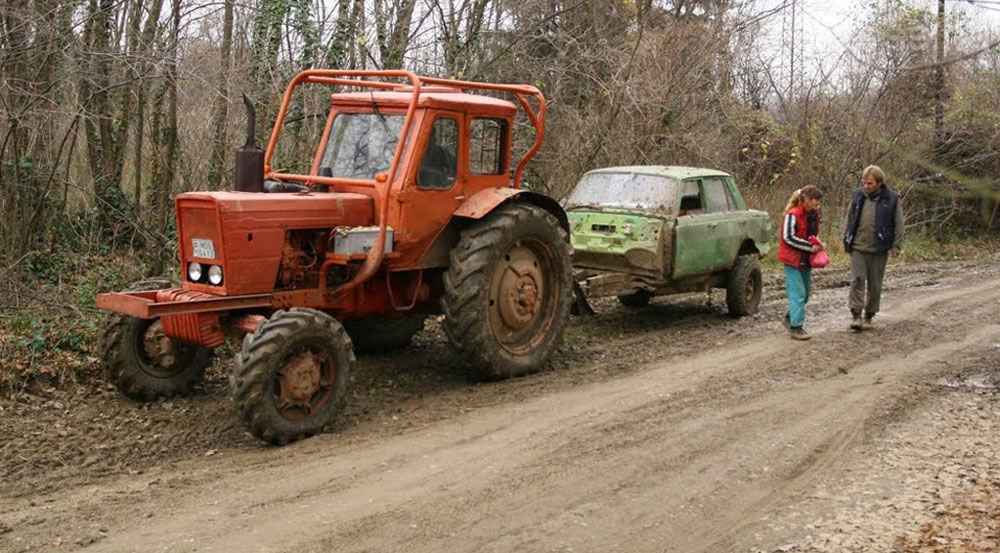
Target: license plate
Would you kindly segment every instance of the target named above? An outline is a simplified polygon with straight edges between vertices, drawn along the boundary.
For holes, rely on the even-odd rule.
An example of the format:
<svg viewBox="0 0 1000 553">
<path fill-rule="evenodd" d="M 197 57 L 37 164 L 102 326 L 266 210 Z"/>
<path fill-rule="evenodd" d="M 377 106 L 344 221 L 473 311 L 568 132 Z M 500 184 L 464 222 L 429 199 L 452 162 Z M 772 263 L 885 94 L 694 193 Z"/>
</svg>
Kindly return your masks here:
<svg viewBox="0 0 1000 553">
<path fill-rule="evenodd" d="M 207 259 L 215 259 L 215 253 L 213 240 L 192 238 L 193 253 L 193 257 Z"/>
</svg>

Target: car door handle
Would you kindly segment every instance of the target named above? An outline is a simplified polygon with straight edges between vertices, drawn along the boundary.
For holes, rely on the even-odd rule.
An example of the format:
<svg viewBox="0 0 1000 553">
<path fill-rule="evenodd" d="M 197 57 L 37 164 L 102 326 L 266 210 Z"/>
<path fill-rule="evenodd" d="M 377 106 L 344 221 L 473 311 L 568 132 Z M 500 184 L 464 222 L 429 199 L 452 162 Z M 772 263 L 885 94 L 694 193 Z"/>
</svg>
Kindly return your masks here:
<svg viewBox="0 0 1000 553">
<path fill-rule="evenodd" d="M 717 224 L 719 223 L 710 223 L 706 226 L 709 228 L 713 228 L 717 227 Z"/>
</svg>

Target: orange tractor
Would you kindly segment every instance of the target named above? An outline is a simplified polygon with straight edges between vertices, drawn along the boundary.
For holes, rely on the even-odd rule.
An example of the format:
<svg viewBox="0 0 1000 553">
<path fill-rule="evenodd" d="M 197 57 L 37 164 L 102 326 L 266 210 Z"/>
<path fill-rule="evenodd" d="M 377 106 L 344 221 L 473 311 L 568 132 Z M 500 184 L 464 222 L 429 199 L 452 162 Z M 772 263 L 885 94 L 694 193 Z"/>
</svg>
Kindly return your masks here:
<svg viewBox="0 0 1000 553">
<path fill-rule="evenodd" d="M 142 401 L 184 393 L 199 381 L 216 348 L 229 337 L 243 337 L 231 381 L 238 413 L 252 435 L 278 445 L 317 433 L 333 419 L 344 400 L 350 372 L 355 365 L 354 349 L 373 350 L 405 346 L 431 313 L 444 313 L 443 326 L 450 343 L 473 365 L 493 378 L 523 374 L 541 366 L 561 342 L 573 296 L 567 216 L 554 199 L 519 188 L 522 172 L 542 143 L 545 111 L 544 96 L 533 86 L 465 82 L 422 77 L 403 71 L 308 70 L 297 75 L 288 86 L 266 152 L 253 145 L 253 106 L 247 101 L 251 128 L 248 144 L 237 152 L 236 191 L 183 193 L 175 201 L 182 280 L 178 287 L 164 280 L 144 281 L 123 292 L 98 295 L 97 306 L 112 312 L 101 335 L 100 353 L 109 376 L 123 394 Z M 348 89 L 332 94 L 330 111 L 308 175 L 276 172 L 271 160 L 296 87 L 308 83 Z M 534 144 L 520 160 L 512 160 L 512 136 L 519 105 L 534 127 Z M 504 92 L 518 103 L 494 97 Z"/>
</svg>

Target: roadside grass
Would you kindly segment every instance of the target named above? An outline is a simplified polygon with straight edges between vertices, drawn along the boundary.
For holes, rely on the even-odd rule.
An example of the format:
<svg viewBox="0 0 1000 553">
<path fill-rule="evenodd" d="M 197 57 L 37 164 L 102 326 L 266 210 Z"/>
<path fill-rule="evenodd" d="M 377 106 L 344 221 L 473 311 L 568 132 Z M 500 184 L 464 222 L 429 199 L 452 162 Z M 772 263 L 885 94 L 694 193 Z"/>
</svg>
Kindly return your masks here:
<svg viewBox="0 0 1000 553">
<path fill-rule="evenodd" d="M 37 252 L 21 259 L 0 282 L 0 397 L 15 397 L 21 394 L 45 395 L 53 390 L 94 381 L 98 376 L 97 341 L 104 315 L 94 307 L 95 296 L 103 292 L 122 289 L 132 282 L 141 280 L 146 268 L 132 256 Z"/>
</svg>

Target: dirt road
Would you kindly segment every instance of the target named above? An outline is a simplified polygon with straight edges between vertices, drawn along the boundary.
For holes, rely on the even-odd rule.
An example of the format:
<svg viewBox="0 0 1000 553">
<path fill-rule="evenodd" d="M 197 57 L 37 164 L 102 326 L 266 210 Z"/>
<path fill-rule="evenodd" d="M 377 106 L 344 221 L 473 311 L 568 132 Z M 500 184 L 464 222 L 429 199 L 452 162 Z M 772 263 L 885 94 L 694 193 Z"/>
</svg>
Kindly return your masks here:
<svg viewBox="0 0 1000 553">
<path fill-rule="evenodd" d="M 760 315 L 736 321 L 725 317 L 720 293 L 706 306 L 704 295 L 662 300 L 643 310 L 629 310 L 612 301 L 599 303 L 597 318 L 574 321 L 565 347 L 549 370 L 522 379 L 486 384 L 469 381 L 433 324 L 405 354 L 361 357 L 348 410 L 331 433 L 282 448 L 264 447 L 239 431 L 225 393 L 225 365 L 213 368 L 202 394 L 139 406 L 107 390 L 31 404 L 0 403 L 0 551 L 547 552 L 996 551 L 1000 544 L 1000 393 L 1000 272 L 992 266 L 918 266 L 892 265 L 876 331 L 848 333 L 843 270 L 819 272 L 808 323 L 816 337 L 806 347 L 785 337 L 779 320 L 785 307 L 778 277 L 771 275 Z"/>
</svg>

